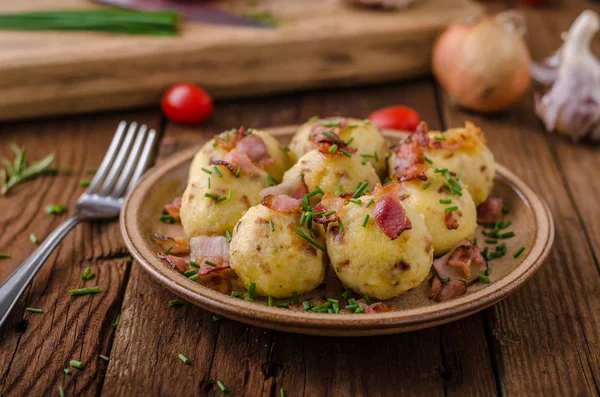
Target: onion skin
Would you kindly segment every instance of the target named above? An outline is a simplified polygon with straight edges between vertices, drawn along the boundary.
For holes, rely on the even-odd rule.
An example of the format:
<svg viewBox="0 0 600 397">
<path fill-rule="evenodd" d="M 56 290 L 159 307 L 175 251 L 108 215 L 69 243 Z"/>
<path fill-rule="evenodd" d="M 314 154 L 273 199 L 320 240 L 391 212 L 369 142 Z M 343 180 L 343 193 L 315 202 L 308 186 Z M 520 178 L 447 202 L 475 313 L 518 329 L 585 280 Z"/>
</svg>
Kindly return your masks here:
<svg viewBox="0 0 600 397">
<path fill-rule="evenodd" d="M 474 24 L 454 24 L 445 29 L 438 37 L 433 47 L 432 66 L 433 72 L 439 83 L 455 103 L 465 108 L 481 112 L 496 112 L 507 109 L 518 101 L 529 88 L 531 80 L 529 70 L 530 57 L 526 46 L 520 34 L 515 31 L 510 32 L 498 17 L 484 17 Z"/>
</svg>

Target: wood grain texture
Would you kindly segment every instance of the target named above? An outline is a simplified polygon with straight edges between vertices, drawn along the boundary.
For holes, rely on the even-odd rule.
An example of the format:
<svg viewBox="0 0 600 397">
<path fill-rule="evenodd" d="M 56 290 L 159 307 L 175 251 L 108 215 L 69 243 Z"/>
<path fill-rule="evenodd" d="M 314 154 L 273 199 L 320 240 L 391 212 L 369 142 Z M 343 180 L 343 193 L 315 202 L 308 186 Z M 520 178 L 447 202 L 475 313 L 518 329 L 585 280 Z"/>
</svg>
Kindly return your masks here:
<svg viewBox="0 0 600 397">
<path fill-rule="evenodd" d="M 403 12 L 389 13 L 367 11 L 345 6 L 340 2 L 324 2 L 320 0 L 262 0 L 251 2 L 228 0 L 224 6 L 236 12 L 269 11 L 283 22 L 277 29 L 257 29 L 186 23 L 178 37 L 151 37 L 72 32 L 0 32 L 0 88 L 4 94 L 0 97 L 0 119 L 12 119 L 28 116 L 73 113 L 103 109 L 113 109 L 158 103 L 161 94 L 169 85 L 183 81 L 192 81 L 202 84 L 216 98 L 330 86 L 353 85 L 422 75 L 429 72 L 430 47 L 438 31 L 452 20 L 471 17 L 480 13 L 480 7 L 470 0 L 427 0 Z M 41 9 L 89 8 L 90 4 L 82 0 L 32 0 L 27 2 L 4 2 L 0 4 L 0 11 L 15 11 Z"/>
<path fill-rule="evenodd" d="M 0 331 L 0 395 L 57 395 L 59 385 L 63 385 L 68 395 L 95 394 L 101 389 L 106 363 L 98 358 L 98 354 L 109 355 L 113 336 L 112 323 L 119 310 L 130 265 L 122 258 L 127 255 L 116 223 L 101 222 L 78 225 L 64 240 L 46 262 Z M 40 177 L 15 188 L 6 196 L 0 198 L 6 211 L 1 212 L 0 252 L 12 253 L 12 259 L 2 261 L 0 268 L 1 281 L 35 249 L 27 236 L 33 232 L 41 240 L 68 215 L 52 216 L 43 211 L 47 204 L 64 204 L 72 207 L 83 190 L 78 184 L 79 178 L 89 178 L 84 170 L 97 167 L 109 143 L 120 116 L 151 121 L 151 112 L 132 114 L 75 118 L 68 122 L 48 121 L 1 125 L 0 148 L 2 155 L 8 155 L 10 142 L 26 147 L 28 160 L 35 160 L 53 151 L 57 154 L 54 165 L 73 169 L 71 173 Z M 68 290 L 98 284 L 103 292 L 92 296 L 70 297 Z M 86 370 L 71 369 L 71 376 L 62 372 L 71 359 L 82 361 Z M 97 276 L 89 281 L 81 281 L 81 274 L 88 265 Z M 45 312 L 38 314 L 24 311 L 25 307 L 41 308 Z"/>
</svg>

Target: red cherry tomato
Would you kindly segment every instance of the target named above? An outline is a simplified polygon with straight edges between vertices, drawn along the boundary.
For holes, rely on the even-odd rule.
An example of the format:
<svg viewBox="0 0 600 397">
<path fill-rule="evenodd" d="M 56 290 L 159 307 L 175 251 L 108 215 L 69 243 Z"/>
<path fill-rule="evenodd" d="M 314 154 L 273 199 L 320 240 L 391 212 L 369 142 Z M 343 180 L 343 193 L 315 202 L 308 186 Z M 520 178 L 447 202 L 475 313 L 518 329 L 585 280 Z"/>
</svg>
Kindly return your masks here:
<svg viewBox="0 0 600 397">
<path fill-rule="evenodd" d="M 211 113 L 213 109 L 212 99 L 205 90 L 195 84 L 187 83 L 181 83 L 173 86 L 166 91 L 161 100 L 161 107 L 163 112 L 170 120 L 184 124 L 196 124 L 206 119 Z"/>
<path fill-rule="evenodd" d="M 378 128 L 401 130 L 414 132 L 421 120 L 418 112 L 411 108 L 399 105 L 394 105 L 377 110 L 371 113 L 368 117 Z"/>
</svg>

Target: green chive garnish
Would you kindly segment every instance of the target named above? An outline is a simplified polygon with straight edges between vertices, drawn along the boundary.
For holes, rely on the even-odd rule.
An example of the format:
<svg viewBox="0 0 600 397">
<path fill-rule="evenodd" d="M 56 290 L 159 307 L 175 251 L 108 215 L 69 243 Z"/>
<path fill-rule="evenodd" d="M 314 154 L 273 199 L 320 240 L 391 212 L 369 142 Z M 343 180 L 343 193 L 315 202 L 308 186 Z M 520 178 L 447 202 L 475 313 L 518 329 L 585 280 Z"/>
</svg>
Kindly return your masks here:
<svg viewBox="0 0 600 397">
<path fill-rule="evenodd" d="M 280 397 L 285 397 L 285 392 L 283 388 L 280 388 Z"/>
<path fill-rule="evenodd" d="M 499 237 L 503 239 L 510 238 L 515 236 L 515 233 L 513 232 L 506 232 L 508 233 L 501 234 Z"/>
<path fill-rule="evenodd" d="M 72 296 L 77 296 L 84 295 L 93 294 L 101 292 L 99 285 L 94 287 L 70 290 L 69 293 Z"/>
<path fill-rule="evenodd" d="M 166 249 L 164 253 L 165 255 L 169 255 L 169 254 L 173 248 L 173 246 L 169 247 L 167 250 Z"/>
<path fill-rule="evenodd" d="M 164 223 L 171 223 L 171 224 L 175 222 L 175 218 L 173 216 L 166 214 L 160 216 L 160 221 L 162 221 Z"/>
<path fill-rule="evenodd" d="M 480 275 L 477 276 L 478 280 L 483 283 L 488 284 L 490 283 L 490 280 L 488 276 L 480 274 Z"/>
<path fill-rule="evenodd" d="M 199 275 L 197 274 L 195 274 L 187 278 L 190 280 L 193 281 L 197 281 L 199 279 Z"/>
<path fill-rule="evenodd" d="M 120 313 L 119 313 L 116 318 L 112 325 L 114 330 L 115 329 L 118 327 L 118 326 L 120 322 Z"/>
<path fill-rule="evenodd" d="M 305 195 L 305 198 L 310 198 L 318 194 L 324 194 L 323 190 L 318 186 L 314 190 L 310 192 Z"/>
<path fill-rule="evenodd" d="M 218 267 L 217 264 L 214 263 L 210 261 L 206 260 L 205 259 L 204 263 L 213 267 Z"/>
<path fill-rule="evenodd" d="M 360 199 L 356 199 L 353 198 L 349 199 L 349 202 L 360 205 L 362 205 L 362 201 Z"/>
<path fill-rule="evenodd" d="M 274 224 L 272 220 L 269 220 L 269 222 L 270 228 L 273 233 L 274 230 Z"/>
<path fill-rule="evenodd" d="M 523 247 L 522 245 L 513 255 L 514 258 L 516 258 L 522 254 L 525 249 L 524 245 Z"/>
<path fill-rule="evenodd" d="M 274 306 L 274 300 L 272 296 L 268 296 L 268 300 L 267 305 L 271 307 Z"/>
<path fill-rule="evenodd" d="M 505 215 L 509 213 L 510 212 L 509 207 L 505 204 L 503 204 L 502 211 L 504 215 L 505 213 Z"/>
<path fill-rule="evenodd" d="M 177 299 L 173 300 L 168 301 L 168 306 L 172 307 L 176 306 L 180 306 L 181 304 L 181 302 Z"/>
<path fill-rule="evenodd" d="M 342 298 L 347 299 L 353 294 L 353 291 L 349 289 L 346 289 L 341 295 Z"/>
<path fill-rule="evenodd" d="M 249 301 L 254 301 L 255 296 L 256 284 L 253 282 L 252 282 L 248 285 L 247 290 L 248 288 L 248 297 Z"/>
<path fill-rule="evenodd" d="M 50 204 L 45 207 L 45 211 L 49 214 L 55 215 L 64 213 L 67 209 L 67 207 L 63 205 L 57 204 Z"/>
<path fill-rule="evenodd" d="M 370 207 L 374 202 L 374 201 L 373 197 L 372 199 L 370 199 L 366 206 L 366 208 Z"/>
<path fill-rule="evenodd" d="M 33 313 L 43 313 L 43 310 L 41 309 L 27 307 L 26 309 L 25 307 L 25 310 Z"/>
<path fill-rule="evenodd" d="M 277 183 L 275 179 L 270 175 L 267 175 L 266 178 L 269 185 L 269 186 L 273 186 L 277 185 Z"/>
<path fill-rule="evenodd" d="M 11 258 L 11 255 L 9 254 L 4 253 L 0 253 L 0 259 L 7 259 Z"/>
<path fill-rule="evenodd" d="M 460 208 L 457 206 L 452 206 L 454 207 L 449 207 L 445 209 L 445 212 L 453 212 L 458 210 Z"/>
<path fill-rule="evenodd" d="M 450 199 L 440 199 L 439 202 L 441 204 L 451 204 L 452 202 L 452 200 Z"/>
<path fill-rule="evenodd" d="M 209 190 L 211 187 L 211 177 L 208 178 L 208 182 L 207 186 Z"/>
<path fill-rule="evenodd" d="M 237 176 L 235 177 L 239 177 L 242 171 L 242 168 L 241 167 L 237 167 L 239 168 L 237 169 L 235 175 Z"/>
<path fill-rule="evenodd" d="M 347 157 L 351 157 L 351 154 L 347 151 L 343 149 L 339 149 L 342 154 Z"/>
<path fill-rule="evenodd" d="M 227 239 L 230 244 L 231 242 L 232 236 L 230 231 L 228 230 L 226 230 L 225 234 Z"/>
<path fill-rule="evenodd" d="M 217 380 L 217 384 L 220 389 L 223 393 L 226 393 L 227 391 L 227 389 L 223 383 L 219 380 Z"/>
<path fill-rule="evenodd" d="M 358 184 L 357 187 L 354 192 L 352 198 L 356 199 L 357 198 L 361 196 L 367 188 L 368 187 L 368 183 L 366 182 L 362 182 Z"/>
<path fill-rule="evenodd" d="M 31 233 L 30 235 L 29 233 L 29 239 L 33 244 L 37 245 L 39 242 L 38 238 L 34 235 L 36 234 Z"/>
<path fill-rule="evenodd" d="M 333 154 L 334 153 L 337 151 L 338 147 L 336 144 L 334 144 L 328 149 L 329 153 Z"/>
<path fill-rule="evenodd" d="M 293 291 L 292 294 L 292 299 L 295 304 L 299 303 L 298 293 L 295 291 Z"/>
<path fill-rule="evenodd" d="M 315 115 L 311 117 L 307 120 L 310 122 L 314 121 L 319 120 L 320 117 L 317 115 Z"/>
<path fill-rule="evenodd" d="M 213 166 L 213 168 L 214 172 L 218 175 L 216 176 L 222 177 L 222 173 L 221 172 L 218 168 L 217 166 Z"/>
<path fill-rule="evenodd" d="M 335 313 L 339 313 L 340 309 L 340 307 L 339 302 L 334 302 L 332 305 L 333 312 Z"/>
<path fill-rule="evenodd" d="M 445 137 L 443 136 L 436 136 L 434 139 L 438 141 L 444 141 L 445 139 Z"/>
<path fill-rule="evenodd" d="M 290 148 L 286 146 L 285 146 L 281 148 L 283 149 L 282 150 L 285 152 L 290 152 Z"/>
<path fill-rule="evenodd" d="M 364 293 L 363 298 L 368 305 L 370 305 L 373 303 L 370 300 L 369 296 L 367 295 L 369 294 L 365 294 Z"/>
<path fill-rule="evenodd" d="M 429 182 L 427 183 L 423 186 L 423 190 L 427 190 L 432 184 L 433 183 Z"/>
<path fill-rule="evenodd" d="M 303 308 L 306 310 L 310 310 L 312 306 L 312 305 L 311 301 L 303 301 Z"/>
<path fill-rule="evenodd" d="M 487 239 L 484 241 L 488 244 L 497 244 L 498 242 L 498 240 L 494 239 Z"/>
<path fill-rule="evenodd" d="M 194 261 L 189 261 L 188 264 L 190 267 L 199 268 L 200 268 L 200 265 Z"/>
<path fill-rule="evenodd" d="M 62 386 L 59 386 L 59 396 L 61 397 L 65 397 L 64 390 Z"/>
<path fill-rule="evenodd" d="M 219 315 L 213 315 L 212 318 L 212 320 L 216 322 L 222 320 L 223 318 L 223 316 Z"/>
<path fill-rule="evenodd" d="M 179 358 L 184 364 L 189 365 L 191 364 L 190 360 L 185 356 L 183 354 L 179 354 L 178 356 Z"/>
<path fill-rule="evenodd" d="M 209 170 L 203 167 L 202 166 L 201 170 L 206 173 L 210 175 L 212 175 L 212 171 Z"/>
<path fill-rule="evenodd" d="M 340 197 L 342 194 L 342 187 L 339 183 L 337 186 L 337 192 Z"/>
<path fill-rule="evenodd" d="M 326 120 L 322 122 L 321 125 L 327 127 L 332 127 L 339 126 L 341 125 L 341 121 L 330 120 Z"/>
<path fill-rule="evenodd" d="M 79 361 L 75 360 L 71 360 L 70 362 L 70 366 L 79 369 L 83 369 L 84 365 Z"/>
<path fill-rule="evenodd" d="M 360 313 L 364 312 L 364 309 L 362 307 L 358 307 L 354 312 L 355 313 Z"/>
<path fill-rule="evenodd" d="M 275 306 L 281 308 L 288 308 L 289 306 L 289 302 L 278 302 L 280 303 L 276 303 Z"/>
<path fill-rule="evenodd" d="M 296 225 L 296 230 L 299 235 L 304 239 L 319 249 L 324 252 L 326 252 L 326 248 L 324 247 L 319 243 L 307 235 L 297 226 Z"/>
<path fill-rule="evenodd" d="M 68 368 L 64 368 L 63 370 L 65 374 L 68 374 L 66 375 L 70 374 L 70 370 Z"/>
<path fill-rule="evenodd" d="M 430 164 L 434 163 L 432 161 L 432 160 L 425 156 L 424 155 L 424 160 Z"/>
<path fill-rule="evenodd" d="M 367 224 L 370 217 L 370 215 L 368 214 L 366 214 L 362 223 L 362 227 L 366 227 Z"/>
<path fill-rule="evenodd" d="M 214 200 L 218 200 L 220 198 L 216 195 L 211 193 L 205 193 L 205 195 L 203 196 L 210 198 Z"/>
<path fill-rule="evenodd" d="M 344 230 L 344 226 L 342 222 L 341 218 L 338 218 L 338 224 L 340 228 L 340 230 L 344 231 L 342 230 Z"/>
<path fill-rule="evenodd" d="M 91 267 L 86 267 L 84 270 L 84 271 L 81 276 L 82 280 L 89 280 L 95 277 L 95 275 L 92 271 Z"/>
<path fill-rule="evenodd" d="M 232 189 L 229 189 L 227 196 L 227 200 L 230 201 L 231 201 L 232 197 Z"/>
<path fill-rule="evenodd" d="M 84 187 L 85 188 L 90 186 L 91 182 L 91 180 L 89 179 L 81 179 L 79 182 L 80 187 Z"/>
<path fill-rule="evenodd" d="M 106 356 L 102 354 L 99 354 L 99 358 L 108 362 L 109 361 L 109 357 Z"/>
<path fill-rule="evenodd" d="M 182 274 L 185 275 L 187 277 L 192 276 L 190 275 L 196 274 L 196 271 L 193 269 L 189 269 L 191 270 L 187 270 Z"/>
</svg>

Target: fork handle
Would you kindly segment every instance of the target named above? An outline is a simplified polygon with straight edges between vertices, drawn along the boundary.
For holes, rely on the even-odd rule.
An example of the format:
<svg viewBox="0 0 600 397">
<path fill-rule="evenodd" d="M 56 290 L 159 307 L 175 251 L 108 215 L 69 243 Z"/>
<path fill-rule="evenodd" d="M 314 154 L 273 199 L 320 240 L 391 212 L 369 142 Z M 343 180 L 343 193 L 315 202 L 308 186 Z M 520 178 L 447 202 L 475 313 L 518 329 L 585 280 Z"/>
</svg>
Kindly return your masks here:
<svg viewBox="0 0 600 397">
<path fill-rule="evenodd" d="M 75 215 L 64 222 L 53 231 L 49 235 L 31 255 L 0 285 L 0 327 L 4 322 L 12 309 L 39 269 L 58 244 L 69 231 L 84 218 L 80 215 Z"/>
</svg>

